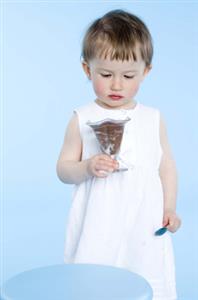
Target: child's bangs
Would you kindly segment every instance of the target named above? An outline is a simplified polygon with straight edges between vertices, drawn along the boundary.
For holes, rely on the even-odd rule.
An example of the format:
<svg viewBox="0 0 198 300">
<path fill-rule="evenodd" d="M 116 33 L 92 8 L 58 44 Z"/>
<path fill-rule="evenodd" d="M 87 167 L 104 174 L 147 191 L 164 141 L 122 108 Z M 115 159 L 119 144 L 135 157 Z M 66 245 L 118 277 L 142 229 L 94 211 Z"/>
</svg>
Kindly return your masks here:
<svg viewBox="0 0 198 300">
<path fill-rule="evenodd" d="M 114 41 L 110 41 L 108 38 L 102 40 L 98 39 L 94 44 L 93 51 L 93 57 L 97 57 L 103 59 L 110 58 L 110 60 L 123 60 L 121 61 L 128 60 L 132 60 L 136 61 L 137 59 L 137 48 L 134 44 L 134 47 L 130 42 L 130 45 L 122 44 L 119 43 Z"/>
</svg>

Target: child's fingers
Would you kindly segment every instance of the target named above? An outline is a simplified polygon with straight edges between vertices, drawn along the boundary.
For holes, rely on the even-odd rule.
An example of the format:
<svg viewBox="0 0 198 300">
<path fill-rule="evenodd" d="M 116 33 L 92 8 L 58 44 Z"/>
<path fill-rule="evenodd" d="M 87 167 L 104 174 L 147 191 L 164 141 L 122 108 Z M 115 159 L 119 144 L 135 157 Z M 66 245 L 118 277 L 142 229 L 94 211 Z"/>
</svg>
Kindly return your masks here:
<svg viewBox="0 0 198 300">
<path fill-rule="evenodd" d="M 181 225 L 181 221 L 180 219 L 175 212 L 165 211 L 163 219 L 163 227 L 167 227 L 168 230 L 173 233 L 174 232 L 176 232 Z"/>
<path fill-rule="evenodd" d="M 107 161 L 108 162 L 116 163 L 118 162 L 109 155 L 105 154 L 101 154 L 98 156 L 99 160 Z"/>
<path fill-rule="evenodd" d="M 107 171 L 109 170 L 109 172 L 111 168 L 112 170 L 114 166 L 113 163 L 106 161 L 101 160 L 97 162 L 96 165 L 96 169 L 98 170 L 102 170 L 100 169 Z"/>
<path fill-rule="evenodd" d="M 97 167 L 100 168 L 104 169 L 103 168 L 106 170 L 107 167 L 107 169 L 109 168 L 111 169 L 112 167 L 113 170 L 118 167 L 118 163 L 115 161 L 111 159 L 110 160 L 106 159 L 102 159 L 101 157 L 97 163 Z"/>
<path fill-rule="evenodd" d="M 99 177 L 106 177 L 110 173 L 114 171 L 114 166 L 110 163 L 106 161 L 102 160 L 104 161 L 98 161 L 95 166 L 95 175 Z"/>
<path fill-rule="evenodd" d="M 109 172 L 102 170 L 98 170 L 97 174 L 98 172 L 97 176 L 103 178 L 103 177 L 107 177 L 109 174 Z"/>
<path fill-rule="evenodd" d="M 170 223 L 166 226 L 167 228 L 170 232 L 174 232 L 175 228 L 175 224 L 174 223 Z"/>
<path fill-rule="evenodd" d="M 100 154 L 97 156 L 101 159 L 109 160 L 113 160 L 111 156 L 106 154 Z"/>
<path fill-rule="evenodd" d="M 168 223 L 169 225 L 169 220 L 168 216 L 165 216 L 163 219 L 163 224 L 162 225 L 163 227 L 167 227 Z"/>
<path fill-rule="evenodd" d="M 165 216 L 166 224 L 165 225 L 169 231 L 173 232 L 175 224 L 175 217 L 171 214 L 169 214 Z"/>
<path fill-rule="evenodd" d="M 97 154 L 99 155 L 95 155 L 92 159 L 91 168 L 91 173 L 95 176 L 103 178 L 108 176 L 111 173 L 117 169 L 118 169 L 119 165 L 117 161 L 113 159 L 108 155 L 104 154 Z"/>
<path fill-rule="evenodd" d="M 178 218 L 174 218 L 173 220 L 173 218 L 169 220 L 169 224 L 170 225 L 166 226 L 169 231 L 174 233 L 175 232 L 176 232 L 181 225 L 181 220 Z"/>
<path fill-rule="evenodd" d="M 95 167 L 96 175 L 96 176 L 101 177 L 105 177 L 109 175 L 111 173 L 117 168 L 115 164 L 111 162 L 103 160 L 99 161 L 98 161 Z"/>
</svg>

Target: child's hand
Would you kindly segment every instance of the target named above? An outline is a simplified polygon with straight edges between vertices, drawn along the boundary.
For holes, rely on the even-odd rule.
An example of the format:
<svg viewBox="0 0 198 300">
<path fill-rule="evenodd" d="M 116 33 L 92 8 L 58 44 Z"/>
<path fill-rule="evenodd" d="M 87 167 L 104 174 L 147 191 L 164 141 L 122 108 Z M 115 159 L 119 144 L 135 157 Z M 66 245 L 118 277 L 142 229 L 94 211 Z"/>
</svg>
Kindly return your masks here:
<svg viewBox="0 0 198 300">
<path fill-rule="evenodd" d="M 181 220 L 174 211 L 170 210 L 168 210 L 164 212 L 163 223 L 163 227 L 167 227 L 168 230 L 173 233 L 177 231 L 181 225 Z"/>
<path fill-rule="evenodd" d="M 115 170 L 119 167 L 119 165 L 117 161 L 113 159 L 109 156 L 105 154 L 100 154 L 96 155 L 87 160 L 87 170 L 89 174 L 89 175 L 104 178 L 102 177 L 107 177 L 109 173 L 114 171 Z"/>
</svg>

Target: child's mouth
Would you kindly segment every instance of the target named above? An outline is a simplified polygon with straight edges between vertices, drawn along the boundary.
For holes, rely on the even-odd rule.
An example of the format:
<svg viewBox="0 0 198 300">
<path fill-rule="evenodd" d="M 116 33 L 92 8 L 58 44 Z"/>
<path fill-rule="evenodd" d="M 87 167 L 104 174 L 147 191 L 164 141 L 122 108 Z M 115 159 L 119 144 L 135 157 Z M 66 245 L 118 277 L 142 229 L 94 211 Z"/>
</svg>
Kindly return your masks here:
<svg viewBox="0 0 198 300">
<path fill-rule="evenodd" d="M 110 98 L 114 100 L 121 100 L 119 99 L 123 98 L 123 96 L 117 95 L 109 95 Z"/>
</svg>

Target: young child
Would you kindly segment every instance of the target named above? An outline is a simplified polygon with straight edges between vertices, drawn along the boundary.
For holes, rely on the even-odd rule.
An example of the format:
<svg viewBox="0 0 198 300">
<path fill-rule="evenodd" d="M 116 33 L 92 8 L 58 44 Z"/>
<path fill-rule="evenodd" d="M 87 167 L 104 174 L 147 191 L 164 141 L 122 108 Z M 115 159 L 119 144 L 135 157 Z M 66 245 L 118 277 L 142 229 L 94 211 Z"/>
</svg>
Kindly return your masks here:
<svg viewBox="0 0 198 300">
<path fill-rule="evenodd" d="M 65 263 L 88 263 L 108 265 L 120 267 L 142 275 L 152 285 L 155 300 L 163 299 L 168 300 L 176 299 L 175 270 L 171 239 L 169 232 L 159 236 L 155 235 L 156 230 L 162 227 L 167 227 L 168 231 L 173 233 L 179 228 L 181 222 L 176 213 L 176 198 L 177 180 L 175 163 L 171 153 L 164 122 L 158 109 L 146 106 L 138 102 L 134 98 L 142 82 L 151 69 L 151 64 L 153 52 L 152 39 L 147 26 L 136 16 L 122 10 L 115 10 L 109 12 L 102 17 L 94 21 L 88 29 L 84 37 L 82 49 L 82 65 L 85 72 L 92 83 L 96 95 L 96 99 L 83 106 L 76 108 L 67 128 L 63 144 L 57 164 L 57 175 L 63 183 L 74 184 L 72 204 L 68 218 L 65 247 Z M 126 171 L 118 171 L 119 163 L 109 155 L 102 153 L 99 144 L 91 127 L 87 125 L 87 121 L 94 122 L 108 118 L 122 120 L 127 117 L 131 118 L 125 125 L 119 156 L 130 166 L 134 166 Z"/>
</svg>

